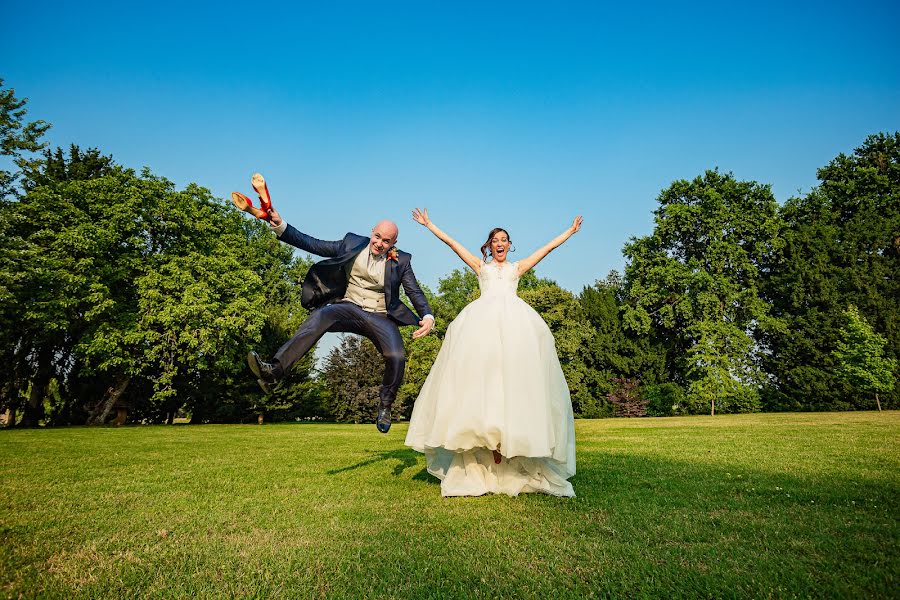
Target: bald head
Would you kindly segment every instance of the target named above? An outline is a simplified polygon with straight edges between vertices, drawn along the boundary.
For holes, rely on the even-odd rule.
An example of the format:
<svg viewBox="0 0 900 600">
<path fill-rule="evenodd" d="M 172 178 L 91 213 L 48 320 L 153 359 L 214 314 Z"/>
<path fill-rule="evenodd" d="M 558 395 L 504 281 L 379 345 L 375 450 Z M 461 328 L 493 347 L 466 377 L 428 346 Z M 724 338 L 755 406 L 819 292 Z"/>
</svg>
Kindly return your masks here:
<svg viewBox="0 0 900 600">
<path fill-rule="evenodd" d="M 398 226 L 393 221 L 387 220 L 380 221 L 373 227 L 373 231 L 380 231 L 383 235 L 391 237 L 395 243 L 399 232 Z"/>
<path fill-rule="evenodd" d="M 370 246 L 372 254 L 377 256 L 388 250 L 396 243 L 399 231 L 396 223 L 389 220 L 381 220 L 372 228 L 372 236 L 370 242 Z"/>
</svg>

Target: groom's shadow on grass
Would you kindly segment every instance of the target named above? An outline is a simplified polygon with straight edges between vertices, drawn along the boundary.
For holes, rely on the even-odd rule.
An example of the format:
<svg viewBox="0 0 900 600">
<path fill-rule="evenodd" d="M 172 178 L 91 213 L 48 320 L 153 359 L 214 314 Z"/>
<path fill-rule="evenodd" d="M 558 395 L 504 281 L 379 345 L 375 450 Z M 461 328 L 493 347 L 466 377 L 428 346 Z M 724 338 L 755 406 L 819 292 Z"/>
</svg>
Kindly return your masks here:
<svg viewBox="0 0 900 600">
<path fill-rule="evenodd" d="M 398 461 L 393 470 L 393 476 L 400 477 L 407 469 L 418 467 L 420 454 L 409 448 L 382 451 L 368 451 L 370 457 L 354 464 L 326 471 L 330 475 L 335 475 L 383 462 L 392 461 Z M 424 465 L 412 478 L 412 480 L 437 484 L 438 480 L 430 475 Z"/>
</svg>

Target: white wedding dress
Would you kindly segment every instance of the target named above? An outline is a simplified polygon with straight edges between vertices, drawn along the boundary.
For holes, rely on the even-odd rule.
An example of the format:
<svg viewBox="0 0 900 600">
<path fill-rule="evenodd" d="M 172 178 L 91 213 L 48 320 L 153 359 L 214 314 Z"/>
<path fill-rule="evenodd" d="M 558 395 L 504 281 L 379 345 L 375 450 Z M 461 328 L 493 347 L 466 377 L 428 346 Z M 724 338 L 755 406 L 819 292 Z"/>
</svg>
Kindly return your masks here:
<svg viewBox="0 0 900 600">
<path fill-rule="evenodd" d="M 575 474 L 575 441 L 573 413 L 568 388 L 556 352 L 553 335 L 539 314 L 515 294 L 518 285 L 517 264 L 483 263 L 478 279 L 482 295 L 463 309 L 449 327 L 436 360 L 415 403 L 405 444 L 425 454 L 429 472 L 440 479 L 443 496 L 459 496 L 503 493 L 514 496 L 526 492 L 540 492 L 562 496 L 575 496 L 569 478 Z M 503 456 L 499 465 L 494 463 L 494 448 Z"/>
</svg>

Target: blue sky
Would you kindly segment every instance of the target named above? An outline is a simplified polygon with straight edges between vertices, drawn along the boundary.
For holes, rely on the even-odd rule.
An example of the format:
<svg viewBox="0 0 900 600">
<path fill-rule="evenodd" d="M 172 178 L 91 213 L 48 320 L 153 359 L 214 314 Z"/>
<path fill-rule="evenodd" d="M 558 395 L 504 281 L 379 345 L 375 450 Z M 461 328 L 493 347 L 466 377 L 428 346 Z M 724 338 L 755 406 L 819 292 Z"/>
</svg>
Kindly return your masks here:
<svg viewBox="0 0 900 600">
<path fill-rule="evenodd" d="M 597 2 L 335 2 L 275 4 L 198 3 L 40 3 L 6 0 L 0 50 L 0 77 L 29 101 L 29 118 L 51 121 L 50 143 L 98 148 L 128 167 L 146 167 L 182 186 L 195 181 L 225 199 L 233 189 L 250 194 L 249 177 L 257 169 L 266 176 L 276 206 L 291 223 L 317 237 L 336 240 L 349 230 L 365 234 L 379 218 L 392 218 L 400 224 L 400 247 L 412 252 L 419 280 L 435 289 L 438 278 L 463 264 L 408 215 L 413 206 L 427 206 L 435 222 L 474 251 L 492 226 L 507 227 L 521 257 L 561 232 L 578 213 L 585 216 L 584 230 L 540 264 L 537 271 L 575 292 L 623 266 L 622 245 L 631 237 L 650 233 L 656 195 L 674 180 L 693 177 L 713 166 L 771 186 L 779 202 L 816 185 L 815 171 L 840 152 L 850 152 L 871 132 L 900 130 L 900 13 L 895 2 L 797 3 L 641 3 L 634 8 Z"/>
</svg>

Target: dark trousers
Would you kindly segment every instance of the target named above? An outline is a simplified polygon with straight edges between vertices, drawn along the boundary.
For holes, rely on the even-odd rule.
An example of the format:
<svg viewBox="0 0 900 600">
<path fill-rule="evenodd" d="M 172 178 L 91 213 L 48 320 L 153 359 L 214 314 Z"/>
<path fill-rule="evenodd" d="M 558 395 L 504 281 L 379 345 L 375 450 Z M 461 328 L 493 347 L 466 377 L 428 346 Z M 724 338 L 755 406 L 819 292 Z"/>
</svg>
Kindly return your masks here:
<svg viewBox="0 0 900 600">
<path fill-rule="evenodd" d="M 390 407 L 402 382 L 405 367 L 406 355 L 398 325 L 386 314 L 367 312 L 355 304 L 348 302 L 339 302 L 314 310 L 297 331 L 275 354 L 274 359 L 278 361 L 285 372 L 289 371 L 290 367 L 313 347 L 326 332 L 349 333 L 357 334 L 370 339 L 385 359 L 385 369 L 380 394 L 381 406 Z"/>
</svg>

